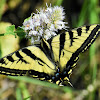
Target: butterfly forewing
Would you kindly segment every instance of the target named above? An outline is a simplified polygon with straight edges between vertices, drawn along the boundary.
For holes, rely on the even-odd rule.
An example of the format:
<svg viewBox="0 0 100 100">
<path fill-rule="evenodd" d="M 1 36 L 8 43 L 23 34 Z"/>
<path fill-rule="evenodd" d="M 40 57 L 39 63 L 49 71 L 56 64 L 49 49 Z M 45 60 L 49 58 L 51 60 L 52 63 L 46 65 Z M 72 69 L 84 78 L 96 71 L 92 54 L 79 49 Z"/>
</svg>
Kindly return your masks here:
<svg viewBox="0 0 100 100">
<path fill-rule="evenodd" d="M 0 71 L 1 75 L 3 73 L 7 74 L 20 75 L 23 71 L 25 72 L 26 70 L 26 72 L 30 70 L 33 70 L 41 73 L 42 72 L 48 74 L 54 74 L 55 70 L 55 66 L 54 65 L 47 57 L 43 52 L 42 50 L 37 47 L 33 46 L 29 46 L 29 47 L 24 48 L 9 55 L 1 59 L 0 60 Z M 7 69 L 8 67 L 8 71 Z M 15 72 L 16 70 L 16 74 Z M 18 74 L 17 72 L 18 70 Z M 20 74 L 19 72 L 20 70 Z M 34 73 L 33 74 L 34 76 Z"/>
<path fill-rule="evenodd" d="M 75 29 L 72 30 L 58 35 L 56 36 L 52 39 L 52 43 L 51 43 L 54 56 L 56 62 L 59 62 L 60 68 L 63 69 L 67 66 L 66 65 L 72 64 L 69 66 L 75 65 L 73 64 L 77 62 L 79 53 L 86 51 L 90 46 L 96 38 L 100 33 L 100 25 L 92 25 L 90 26 L 85 26 Z"/>
</svg>

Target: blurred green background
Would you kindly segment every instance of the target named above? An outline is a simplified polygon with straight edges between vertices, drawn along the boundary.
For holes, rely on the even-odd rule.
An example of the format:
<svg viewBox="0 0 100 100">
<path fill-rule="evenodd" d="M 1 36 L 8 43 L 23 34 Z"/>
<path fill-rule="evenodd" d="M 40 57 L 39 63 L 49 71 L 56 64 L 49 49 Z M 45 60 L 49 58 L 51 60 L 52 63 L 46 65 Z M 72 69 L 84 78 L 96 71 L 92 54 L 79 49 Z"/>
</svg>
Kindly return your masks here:
<svg viewBox="0 0 100 100">
<path fill-rule="evenodd" d="M 73 71 L 73 73 L 70 80 L 74 87 L 68 86 L 64 87 L 60 87 L 54 84 L 49 83 L 40 81 L 32 78 L 24 77 L 9 77 L 2 75 L 0 75 L 0 100 L 100 100 L 100 35 L 98 38 L 92 46 L 88 51 L 80 55 L 80 59 L 78 63 L 76 68 Z M 100 1 L 98 0 L 0 0 L 0 34 L 4 33 L 6 27 L 12 24 L 16 25 L 16 27 L 21 26 L 25 18 L 29 17 L 30 16 L 32 12 L 36 13 L 36 9 L 39 9 L 46 6 L 46 2 L 49 6 L 50 2 L 52 6 L 58 5 L 59 6 L 63 6 L 66 14 L 66 20 L 70 29 L 78 27 L 84 25 L 96 24 L 100 24 Z M 14 36 L 0 36 L 0 57 L 2 57 L 14 51 L 18 50 L 18 49 L 29 45 L 29 44 L 28 40 L 24 39 L 15 38 Z"/>
</svg>

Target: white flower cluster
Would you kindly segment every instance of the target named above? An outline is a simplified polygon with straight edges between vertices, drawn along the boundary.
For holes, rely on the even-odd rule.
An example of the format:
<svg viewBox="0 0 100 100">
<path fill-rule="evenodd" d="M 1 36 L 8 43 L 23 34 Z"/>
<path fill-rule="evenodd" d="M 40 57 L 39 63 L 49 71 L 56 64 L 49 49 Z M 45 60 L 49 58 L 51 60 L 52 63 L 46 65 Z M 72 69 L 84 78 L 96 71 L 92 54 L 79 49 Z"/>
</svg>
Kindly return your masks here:
<svg viewBox="0 0 100 100">
<path fill-rule="evenodd" d="M 68 22 L 63 22 L 63 21 L 65 17 L 65 13 L 63 12 L 63 8 L 61 7 L 56 6 L 54 7 L 50 7 L 52 6 L 48 7 L 47 5 L 47 9 L 39 9 L 41 10 L 36 13 L 38 14 L 33 13 L 28 19 L 24 21 L 23 26 L 24 29 L 27 34 L 26 37 L 31 37 L 32 41 L 30 41 L 34 44 L 35 41 L 40 41 L 40 37 L 42 37 L 46 39 L 47 40 L 53 36 L 55 36 L 57 31 L 60 30 L 68 28 L 65 26 L 67 23 Z"/>
</svg>

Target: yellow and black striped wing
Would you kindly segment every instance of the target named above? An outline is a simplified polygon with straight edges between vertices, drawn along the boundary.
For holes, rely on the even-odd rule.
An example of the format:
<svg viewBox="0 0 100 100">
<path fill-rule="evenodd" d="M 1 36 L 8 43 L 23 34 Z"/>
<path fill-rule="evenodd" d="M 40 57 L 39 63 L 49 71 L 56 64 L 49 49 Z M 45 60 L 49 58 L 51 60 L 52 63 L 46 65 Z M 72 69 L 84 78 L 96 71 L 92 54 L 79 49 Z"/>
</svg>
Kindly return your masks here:
<svg viewBox="0 0 100 100">
<path fill-rule="evenodd" d="M 1 59 L 0 60 L 0 74 L 11 75 L 15 75 L 13 76 L 20 75 L 26 75 L 28 72 L 28 74 L 33 76 L 34 77 L 40 78 L 44 77 L 48 77 L 49 79 L 48 75 L 53 75 L 55 71 L 55 66 L 48 58 L 40 48 L 35 46 L 31 46 L 21 49 L 20 50 L 10 54 L 11 55 L 6 56 Z"/>
<path fill-rule="evenodd" d="M 91 45 L 93 43 L 100 33 L 100 25 L 89 25 L 91 26 L 86 26 L 71 30 L 53 37 L 47 41 L 45 39 L 41 39 L 41 44 L 38 46 L 30 46 L 22 49 L 0 59 L 0 74 L 11 75 L 25 75 L 27 74 L 34 77 L 39 78 L 42 80 L 47 80 L 51 82 L 55 83 L 59 85 L 65 80 L 67 80 L 70 84 L 69 79 L 70 75 L 73 67 L 75 66 L 78 59 L 79 52 L 80 53 L 86 51 Z"/>
<path fill-rule="evenodd" d="M 70 68 L 76 65 L 76 61 L 77 63 L 79 53 L 86 51 L 91 45 L 93 43 L 100 33 L 100 25 L 91 25 L 89 26 L 85 26 L 75 29 L 72 30 L 65 33 L 60 34 L 56 36 L 50 41 L 52 49 L 54 60 L 56 62 L 58 62 L 58 67 L 59 65 L 61 70 L 68 68 Z"/>
</svg>

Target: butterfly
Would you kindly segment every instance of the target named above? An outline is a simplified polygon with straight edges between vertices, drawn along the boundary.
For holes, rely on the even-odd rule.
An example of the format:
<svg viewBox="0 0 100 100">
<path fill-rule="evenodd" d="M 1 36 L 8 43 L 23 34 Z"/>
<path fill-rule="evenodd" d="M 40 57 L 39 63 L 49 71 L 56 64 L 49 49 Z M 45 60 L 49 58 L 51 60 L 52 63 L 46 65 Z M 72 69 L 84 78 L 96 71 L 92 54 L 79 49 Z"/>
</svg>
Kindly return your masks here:
<svg viewBox="0 0 100 100">
<path fill-rule="evenodd" d="M 79 58 L 79 54 L 86 51 L 96 39 L 99 36 L 100 32 L 100 25 L 94 24 L 96 25 L 85 26 L 70 30 L 67 31 L 63 33 L 53 37 L 48 40 L 46 40 L 43 38 L 41 39 L 41 43 L 38 45 L 31 46 L 25 47 L 6 56 L 0 59 L 0 74 L 15 76 L 22 76 L 26 75 L 31 76 L 34 78 L 35 78 L 53 83 L 55 83 L 59 85 L 63 85 L 61 84 L 66 81 L 71 85 L 70 80 L 70 76 L 72 73 L 73 68 L 75 67 L 77 62 Z"/>
</svg>

